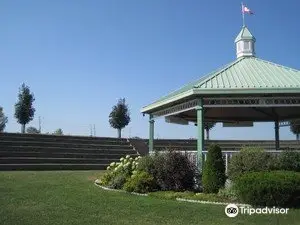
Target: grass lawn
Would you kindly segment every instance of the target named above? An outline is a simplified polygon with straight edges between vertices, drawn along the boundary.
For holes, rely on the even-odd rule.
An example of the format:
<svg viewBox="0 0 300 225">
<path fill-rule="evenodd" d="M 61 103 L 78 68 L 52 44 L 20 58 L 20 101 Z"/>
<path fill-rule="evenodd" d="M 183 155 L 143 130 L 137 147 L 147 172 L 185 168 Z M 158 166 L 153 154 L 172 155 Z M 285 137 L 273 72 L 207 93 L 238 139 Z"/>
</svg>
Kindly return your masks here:
<svg viewBox="0 0 300 225">
<path fill-rule="evenodd" d="M 101 224 L 105 225 L 114 224 L 130 224 L 153 225 L 160 224 L 181 225 L 201 224 L 205 225 L 214 224 L 226 225 L 237 224 L 251 224 L 256 225 L 273 224 L 287 224 L 289 225 L 300 224 L 300 210 L 292 210 L 286 215 L 239 215 L 234 218 L 228 218 L 224 212 L 224 206 L 212 205 L 206 205 L 194 203 L 180 202 L 172 200 L 166 200 L 150 197 L 135 196 L 129 194 L 105 191 L 93 184 L 94 181 L 99 174 L 97 171 L 58 171 L 54 172 L 0 172 L 0 225 L 64 225 L 68 224 L 73 225 L 94 225 Z"/>
</svg>

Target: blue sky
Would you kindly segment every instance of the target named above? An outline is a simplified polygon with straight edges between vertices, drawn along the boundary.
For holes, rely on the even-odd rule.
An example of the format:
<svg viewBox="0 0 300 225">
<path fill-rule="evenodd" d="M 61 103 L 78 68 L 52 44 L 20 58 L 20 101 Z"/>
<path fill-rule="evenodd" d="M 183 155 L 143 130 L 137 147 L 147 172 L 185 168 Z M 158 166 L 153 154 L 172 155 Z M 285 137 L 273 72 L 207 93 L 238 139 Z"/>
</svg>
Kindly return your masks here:
<svg viewBox="0 0 300 225">
<path fill-rule="evenodd" d="M 109 126 L 108 117 L 112 107 L 121 96 L 126 98 L 130 108 L 132 121 L 123 132 L 124 137 L 133 136 L 148 137 L 148 119 L 140 114 L 140 108 L 178 88 L 235 59 L 235 47 L 233 42 L 242 25 L 240 1 L 178 0 L 69 0 L 13 0 L 2 0 L 0 4 L 0 73 L 1 79 L 0 104 L 9 120 L 6 131 L 11 132 L 20 132 L 20 127 L 14 117 L 14 105 L 17 99 L 18 88 L 24 82 L 29 85 L 35 96 L 36 117 L 29 125 L 38 127 L 38 117 L 42 117 L 42 131 L 51 132 L 60 127 L 67 134 L 90 135 L 90 124 L 95 124 L 97 136 L 116 136 L 117 132 Z M 257 39 L 256 50 L 258 57 L 300 70 L 299 54 L 300 50 L 299 7 L 300 1 L 296 0 L 283 1 L 259 0 L 251 0 L 244 2 L 255 12 L 254 16 L 246 16 L 246 24 Z M 274 124 L 255 124 L 254 128 L 222 128 L 219 124 L 211 133 L 211 139 L 274 139 Z M 155 138 L 187 138 L 196 136 L 196 126 L 182 126 L 167 124 L 162 120 L 157 120 L 155 130 Z M 280 134 L 282 139 L 295 139 L 287 127 L 281 129 Z"/>
</svg>

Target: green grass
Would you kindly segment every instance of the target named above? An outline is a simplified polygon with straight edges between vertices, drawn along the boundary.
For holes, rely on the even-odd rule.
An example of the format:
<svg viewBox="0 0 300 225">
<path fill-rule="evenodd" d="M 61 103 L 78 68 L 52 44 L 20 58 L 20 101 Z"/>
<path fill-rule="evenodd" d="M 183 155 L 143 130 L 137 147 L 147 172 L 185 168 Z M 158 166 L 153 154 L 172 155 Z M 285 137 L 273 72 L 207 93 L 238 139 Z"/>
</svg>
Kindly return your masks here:
<svg viewBox="0 0 300 225">
<path fill-rule="evenodd" d="M 124 193 L 111 192 L 103 190 L 93 184 L 94 178 L 99 177 L 99 173 L 95 171 L 60 171 L 56 172 L 0 172 L 0 225 L 64 225 L 68 224 L 73 225 L 94 225 L 101 224 L 105 225 L 114 224 L 137 224 L 146 225 L 159 224 L 182 225 L 203 224 L 207 225 L 212 224 L 220 224 L 224 225 L 235 224 L 257 224 L 261 225 L 268 224 L 287 224 L 292 225 L 300 223 L 300 210 L 291 210 L 288 215 L 259 215 L 253 216 L 239 215 L 235 218 L 228 218 L 224 213 L 224 206 L 181 202 L 150 197 L 137 196 Z"/>
</svg>

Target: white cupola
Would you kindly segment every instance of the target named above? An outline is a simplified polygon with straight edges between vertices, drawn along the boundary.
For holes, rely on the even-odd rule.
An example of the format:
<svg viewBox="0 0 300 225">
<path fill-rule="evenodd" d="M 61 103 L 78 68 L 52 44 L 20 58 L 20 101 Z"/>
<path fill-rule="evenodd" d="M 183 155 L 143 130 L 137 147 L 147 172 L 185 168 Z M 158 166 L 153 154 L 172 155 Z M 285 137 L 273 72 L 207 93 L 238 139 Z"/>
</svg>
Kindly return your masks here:
<svg viewBox="0 0 300 225">
<path fill-rule="evenodd" d="M 238 59 L 240 57 L 255 56 L 255 43 L 256 39 L 255 38 L 251 33 L 246 26 L 243 26 L 241 31 L 240 32 L 237 36 L 235 40 L 236 48 L 236 53 Z"/>
</svg>

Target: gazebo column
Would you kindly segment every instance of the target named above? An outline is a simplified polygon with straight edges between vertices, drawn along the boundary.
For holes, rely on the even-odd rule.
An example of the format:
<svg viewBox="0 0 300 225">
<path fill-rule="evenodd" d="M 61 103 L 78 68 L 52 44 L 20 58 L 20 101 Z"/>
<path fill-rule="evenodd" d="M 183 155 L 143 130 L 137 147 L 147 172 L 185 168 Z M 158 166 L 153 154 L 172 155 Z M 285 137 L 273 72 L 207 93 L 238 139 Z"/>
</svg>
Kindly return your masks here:
<svg viewBox="0 0 300 225">
<path fill-rule="evenodd" d="M 202 171 L 203 163 L 202 156 L 202 152 L 204 148 L 204 128 L 203 130 L 204 116 L 203 99 L 200 99 L 198 106 L 196 107 L 197 115 L 197 166 L 200 172 Z"/>
<path fill-rule="evenodd" d="M 154 147 L 154 122 L 153 115 L 150 114 L 149 117 L 149 154 L 153 153 Z"/>
<path fill-rule="evenodd" d="M 280 146 L 279 137 L 279 122 L 277 119 L 275 122 L 275 146 L 276 150 L 279 150 Z"/>
</svg>

